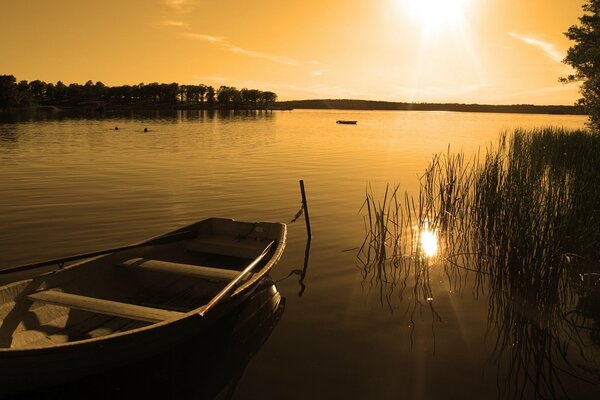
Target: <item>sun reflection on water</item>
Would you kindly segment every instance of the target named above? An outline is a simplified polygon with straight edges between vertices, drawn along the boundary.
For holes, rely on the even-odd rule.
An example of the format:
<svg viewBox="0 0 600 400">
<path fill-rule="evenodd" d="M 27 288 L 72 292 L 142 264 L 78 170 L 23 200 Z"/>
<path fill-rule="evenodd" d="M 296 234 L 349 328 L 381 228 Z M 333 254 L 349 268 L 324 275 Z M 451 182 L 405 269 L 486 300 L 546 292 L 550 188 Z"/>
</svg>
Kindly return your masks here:
<svg viewBox="0 0 600 400">
<path fill-rule="evenodd" d="M 438 253 L 438 236 L 436 231 L 429 229 L 426 227 L 420 232 L 420 245 L 423 252 L 426 257 L 435 257 Z"/>
</svg>

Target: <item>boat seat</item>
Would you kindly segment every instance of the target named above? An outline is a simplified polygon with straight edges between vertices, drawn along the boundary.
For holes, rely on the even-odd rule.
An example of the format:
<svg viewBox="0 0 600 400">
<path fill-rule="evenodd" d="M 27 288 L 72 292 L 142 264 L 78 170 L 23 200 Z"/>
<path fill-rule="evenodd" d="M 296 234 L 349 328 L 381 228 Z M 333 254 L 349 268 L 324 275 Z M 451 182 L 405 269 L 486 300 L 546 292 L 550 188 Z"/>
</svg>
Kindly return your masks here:
<svg viewBox="0 0 600 400">
<path fill-rule="evenodd" d="M 189 251 L 207 253 L 249 259 L 254 259 L 261 254 L 268 241 L 259 241 L 253 238 L 239 238 L 228 235 L 210 235 L 206 236 L 200 236 L 194 239 L 184 241 L 184 247 Z"/>
<path fill-rule="evenodd" d="M 29 300 L 67 307 L 80 310 L 147 322 L 155 323 L 178 318 L 186 313 L 142 306 L 114 301 L 95 298 L 85 296 L 66 293 L 54 290 L 44 290 L 30 294 L 26 296 Z"/>
<path fill-rule="evenodd" d="M 178 263 L 156 260 L 140 258 L 134 258 L 122 262 L 118 265 L 129 268 L 155 271 L 210 280 L 220 282 L 234 280 L 242 271 L 231 270 L 195 265 Z"/>
</svg>

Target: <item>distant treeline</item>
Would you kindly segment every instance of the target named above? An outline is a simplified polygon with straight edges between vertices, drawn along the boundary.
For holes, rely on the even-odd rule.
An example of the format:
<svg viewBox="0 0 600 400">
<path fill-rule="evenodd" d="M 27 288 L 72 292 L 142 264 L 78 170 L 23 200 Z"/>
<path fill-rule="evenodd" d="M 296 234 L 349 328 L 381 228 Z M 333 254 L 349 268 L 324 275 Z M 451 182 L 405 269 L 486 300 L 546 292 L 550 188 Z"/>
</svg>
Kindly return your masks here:
<svg viewBox="0 0 600 400">
<path fill-rule="evenodd" d="M 155 83 L 117 86 L 107 86 L 99 81 L 95 83 L 90 80 L 83 84 L 72 83 L 67 85 L 60 81 L 55 84 L 38 80 L 30 81 L 23 80 L 18 82 L 13 75 L 0 75 L 0 109 L 24 108 L 37 106 L 96 107 L 101 107 L 105 105 L 151 107 L 213 108 L 248 109 L 261 109 L 272 108 L 278 96 L 272 92 L 244 88 L 240 90 L 234 87 L 222 86 L 215 90 L 212 86 L 202 84 L 196 85 L 187 85 Z"/>
<path fill-rule="evenodd" d="M 356 100 L 317 99 L 319 100 L 281 101 L 277 103 L 277 108 L 288 109 L 331 109 L 354 110 L 405 110 L 428 111 L 448 111 L 471 112 L 517 113 L 546 114 L 570 114 L 583 115 L 584 111 L 580 107 L 560 105 L 543 105 L 545 106 L 525 104 L 504 105 L 469 104 L 449 103 L 416 103 Z"/>
</svg>

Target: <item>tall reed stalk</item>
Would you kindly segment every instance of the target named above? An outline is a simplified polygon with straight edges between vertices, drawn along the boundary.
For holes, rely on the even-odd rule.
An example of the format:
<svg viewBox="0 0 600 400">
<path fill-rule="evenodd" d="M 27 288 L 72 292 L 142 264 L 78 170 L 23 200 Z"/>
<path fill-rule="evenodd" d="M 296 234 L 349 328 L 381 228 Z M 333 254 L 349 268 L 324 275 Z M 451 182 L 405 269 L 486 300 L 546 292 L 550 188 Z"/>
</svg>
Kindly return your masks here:
<svg viewBox="0 0 600 400">
<path fill-rule="evenodd" d="M 427 300 L 433 297 L 429 280 L 429 265 L 433 262 L 443 265 L 451 285 L 460 286 L 465 273 L 476 272 L 474 291 L 489 293 L 489 328 L 498 333 L 493 359 L 498 363 L 508 354 L 504 394 L 510 397 L 524 397 L 528 391 L 541 398 L 567 395 L 561 387 L 559 376 L 574 375 L 571 362 L 574 347 L 579 351 L 579 360 L 600 372 L 600 362 L 585 350 L 590 342 L 600 347 L 600 190 L 600 138 L 583 131 L 545 128 L 529 131 L 517 130 L 511 134 L 503 133 L 496 147 L 488 149 L 484 156 L 466 160 L 464 154 L 449 152 L 434 156 L 420 180 L 420 191 L 415 197 L 401 192 L 399 186 L 387 187 L 382 200 L 377 201 L 371 189 L 367 191 L 363 207 L 367 212 L 365 219 L 366 237 L 358 256 L 364 276 L 386 288 L 384 297 L 390 305 L 395 287 L 400 288 L 400 297 L 410 283 L 413 290 L 413 311 L 427 303 L 437 319 L 441 319 Z M 424 231 L 436 232 L 439 243 L 438 255 L 434 258 L 424 255 L 420 238 Z M 578 373 L 578 378 L 600 383 L 600 374 Z"/>
</svg>

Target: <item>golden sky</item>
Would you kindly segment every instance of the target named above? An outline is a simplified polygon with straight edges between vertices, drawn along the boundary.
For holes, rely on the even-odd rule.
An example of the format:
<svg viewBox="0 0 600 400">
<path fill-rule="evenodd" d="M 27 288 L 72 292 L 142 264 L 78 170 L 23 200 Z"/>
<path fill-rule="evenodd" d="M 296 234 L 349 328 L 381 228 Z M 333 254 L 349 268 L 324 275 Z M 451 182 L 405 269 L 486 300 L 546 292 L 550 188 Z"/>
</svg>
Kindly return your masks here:
<svg viewBox="0 0 600 400">
<path fill-rule="evenodd" d="M 519 103 L 548 104 L 572 104 L 578 97 L 577 86 L 560 84 L 557 79 L 570 71 L 561 61 L 570 45 L 562 33 L 578 21 L 583 0 L 0 0 L 0 74 L 13 74 L 17 79 L 72 82 L 101 81 L 108 85 L 117 85 L 156 82 L 188 84 L 200 83 L 252 88 L 275 91 L 282 100 L 317 98 L 345 98 L 398 101 L 510 104 Z"/>
</svg>

